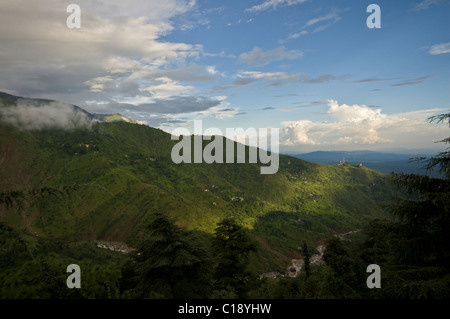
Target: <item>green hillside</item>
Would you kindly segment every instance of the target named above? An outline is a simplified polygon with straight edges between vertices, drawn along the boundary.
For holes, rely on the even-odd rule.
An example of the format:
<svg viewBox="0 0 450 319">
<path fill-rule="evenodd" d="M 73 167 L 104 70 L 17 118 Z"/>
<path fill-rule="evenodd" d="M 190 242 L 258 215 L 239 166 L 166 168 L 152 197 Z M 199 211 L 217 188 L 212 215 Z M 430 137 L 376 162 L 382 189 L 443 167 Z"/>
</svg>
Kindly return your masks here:
<svg viewBox="0 0 450 319">
<path fill-rule="evenodd" d="M 280 155 L 280 168 L 275 175 L 261 175 L 259 164 L 174 164 L 169 156 L 174 143 L 166 132 L 143 125 L 124 122 L 96 122 L 90 129 L 25 131 L 0 123 L 0 193 L 46 187 L 57 188 L 78 185 L 78 190 L 71 192 L 68 197 L 50 197 L 37 204 L 27 205 L 22 209 L 0 207 L 0 222 L 11 226 L 31 240 L 38 238 L 50 238 L 68 242 L 92 241 L 97 240 L 124 242 L 133 247 L 144 223 L 156 210 L 168 213 L 183 228 L 200 231 L 206 236 L 211 236 L 217 223 L 224 218 L 233 216 L 239 223 L 249 229 L 262 248 L 252 263 L 256 271 L 263 272 L 286 267 L 290 259 L 299 256 L 297 247 L 305 240 L 313 246 L 332 235 L 357 229 L 370 219 L 384 214 L 380 204 L 386 204 L 394 193 L 388 176 L 366 168 L 351 165 L 326 166 L 309 163 L 293 157 Z"/>
</svg>

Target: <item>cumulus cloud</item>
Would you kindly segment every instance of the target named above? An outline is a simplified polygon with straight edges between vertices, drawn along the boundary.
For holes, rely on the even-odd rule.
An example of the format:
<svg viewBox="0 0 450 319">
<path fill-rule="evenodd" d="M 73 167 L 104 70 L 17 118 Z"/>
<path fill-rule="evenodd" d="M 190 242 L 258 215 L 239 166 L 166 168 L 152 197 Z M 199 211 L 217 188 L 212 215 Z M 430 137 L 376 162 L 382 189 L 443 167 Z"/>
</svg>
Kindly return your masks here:
<svg viewBox="0 0 450 319">
<path fill-rule="evenodd" d="M 350 106 L 345 104 L 339 105 L 337 101 L 329 100 L 328 105 L 328 115 L 335 121 L 331 122 L 315 122 L 302 120 L 298 121 L 290 121 L 282 123 L 286 136 L 285 145 L 305 144 L 308 145 L 331 144 L 352 144 L 367 145 L 390 142 L 388 138 L 379 137 L 378 130 L 382 128 L 390 125 L 399 120 L 381 113 L 381 109 L 373 109 L 365 105 L 352 105 Z"/>
<path fill-rule="evenodd" d="M 309 136 L 314 124 L 311 120 L 300 120 L 298 121 L 288 121 L 282 122 L 282 128 L 281 132 L 282 144 L 287 146 L 304 145 L 315 145 L 320 143 L 314 140 Z"/>
<path fill-rule="evenodd" d="M 365 105 L 354 105 L 340 104 L 334 100 L 329 100 L 327 114 L 331 121 L 315 122 L 308 120 L 286 121 L 281 123 L 281 140 L 283 145 L 287 147 L 318 146 L 348 149 L 371 145 L 390 145 L 394 142 L 398 145 L 411 146 L 420 139 L 425 143 L 431 143 L 436 140 L 437 135 L 447 133 L 441 128 L 436 128 L 426 122 L 426 118 L 441 110 L 437 109 L 424 110 L 390 115 L 383 113 L 381 108 L 375 108 Z"/>
<path fill-rule="evenodd" d="M 292 60 L 297 59 L 303 57 L 303 52 L 298 50 L 288 50 L 283 46 L 281 46 L 271 50 L 264 50 L 256 46 L 250 51 L 243 53 L 239 56 L 239 61 L 249 64 L 257 66 L 263 66 L 270 63 L 274 61 L 287 59 Z"/>
<path fill-rule="evenodd" d="M 135 6 L 129 3 L 125 6 L 118 1 L 112 1 L 108 5 L 104 3 L 106 8 L 112 8 L 107 12 L 113 12 L 115 6 L 116 14 L 125 11 L 127 16 L 108 16 L 100 1 L 81 5 L 83 25 L 81 29 L 68 29 L 65 24 L 65 7 L 56 1 L 48 0 L 41 1 L 39 6 L 29 9 L 27 1 L 2 1 L 0 8 L 0 21 L 2 42 L 7 41 L 12 46 L 10 50 L 1 52 L 9 59 L 20 60 L 29 64 L 38 61 L 49 63 L 66 58 L 93 64 L 97 63 L 99 58 L 103 59 L 112 56 L 121 62 L 119 57 L 131 58 L 131 56 L 141 57 L 143 61 L 159 66 L 174 60 L 198 55 L 199 46 L 184 43 L 164 42 L 157 40 L 162 36 L 173 30 L 172 26 L 167 19 L 184 10 L 177 9 L 177 5 L 187 10 L 182 1 L 167 1 L 164 5 L 152 6 L 156 1 L 135 1 Z M 146 17 L 131 15 L 136 8 L 147 8 Z M 33 50 L 20 50 L 27 48 L 33 48 Z M 101 65 L 109 63 L 106 59 Z M 14 52 L 19 56 L 10 56 Z M 44 45 L 38 45 L 37 40 Z M 32 56 L 36 59 L 27 59 Z M 161 17 L 155 14 L 161 13 Z M 174 11 L 169 14 L 170 9 Z"/>
<path fill-rule="evenodd" d="M 128 75 L 143 69 L 145 67 L 141 62 L 126 57 L 120 56 L 114 56 L 106 59 L 103 65 L 104 70 L 109 73 L 115 75 Z"/>
<path fill-rule="evenodd" d="M 13 106 L 0 106 L 0 120 L 4 123 L 12 125 L 21 130 L 32 130 L 57 129 L 72 130 L 78 128 L 90 128 L 93 122 L 85 112 L 71 105 L 57 102 L 45 103 L 35 103 L 24 100 L 20 100 Z"/>
<path fill-rule="evenodd" d="M 102 77 L 97 77 L 93 79 L 89 80 L 84 83 L 88 86 L 89 86 L 91 92 L 103 92 L 108 84 L 114 81 L 112 77 L 110 76 L 104 76 Z"/>
<path fill-rule="evenodd" d="M 185 86 L 178 84 L 178 82 L 171 79 L 167 77 L 156 78 L 157 82 L 158 81 L 162 83 L 160 84 L 155 85 L 145 88 L 146 91 L 161 92 L 173 92 L 190 90 L 194 90 L 196 88 L 192 86 Z"/>
<path fill-rule="evenodd" d="M 188 43 L 164 41 L 160 39 L 174 30 L 173 18 L 195 8 L 195 1 L 189 0 L 133 0 L 125 2 L 117 0 L 99 0 L 80 3 L 82 24 L 80 29 L 70 29 L 66 27 L 67 5 L 58 0 L 41 0 L 38 6 L 30 6 L 29 1 L 23 0 L 7 0 L 0 2 L 0 41 L 2 45 L 0 56 L 2 63 L 2 76 L 0 80 L 0 87 L 13 88 L 18 94 L 38 97 L 47 96 L 51 91 L 51 97 L 77 104 L 87 100 L 104 99 L 106 95 L 116 97 L 123 94 L 123 98 L 134 96 L 148 97 L 150 93 L 142 88 L 159 85 L 155 79 L 163 77 L 165 74 L 151 74 L 158 71 L 166 72 L 174 66 L 183 66 L 188 59 L 199 57 L 202 51 L 202 46 Z M 196 78 L 206 79 L 207 72 L 195 72 L 194 67 L 188 67 L 178 72 L 172 72 L 174 76 L 189 79 L 188 70 L 191 75 L 199 74 Z M 169 85 L 159 87 L 167 92 Z M 171 89 L 177 89 L 176 85 L 183 85 L 174 83 Z M 180 81 L 169 76 L 175 82 Z"/>
</svg>

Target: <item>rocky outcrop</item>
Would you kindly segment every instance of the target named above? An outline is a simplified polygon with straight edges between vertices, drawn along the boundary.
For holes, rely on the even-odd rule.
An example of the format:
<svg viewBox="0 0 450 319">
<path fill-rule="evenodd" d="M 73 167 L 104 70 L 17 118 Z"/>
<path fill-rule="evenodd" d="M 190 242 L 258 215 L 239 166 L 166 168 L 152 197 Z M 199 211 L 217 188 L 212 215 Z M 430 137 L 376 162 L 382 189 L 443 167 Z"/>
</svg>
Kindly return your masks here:
<svg viewBox="0 0 450 319">
<path fill-rule="evenodd" d="M 324 263 L 323 256 L 325 250 L 325 246 L 321 245 L 320 245 L 316 248 L 319 253 L 320 254 L 315 254 L 311 256 L 310 260 L 310 264 L 314 266 L 319 266 L 323 264 Z"/>
<path fill-rule="evenodd" d="M 278 271 L 265 273 L 260 275 L 260 279 L 265 277 L 270 278 L 285 277 L 289 277 L 293 278 L 298 276 L 303 268 L 304 262 L 302 259 L 292 259 L 290 263 L 285 272 L 280 272 Z M 323 258 L 323 254 L 326 246 L 320 245 L 316 248 L 319 253 L 317 254 L 313 254 L 310 259 L 310 264 L 314 266 L 319 266 L 324 263 Z"/>
<path fill-rule="evenodd" d="M 108 249 L 112 251 L 115 251 L 120 252 L 126 254 L 130 252 L 135 250 L 135 249 L 128 246 L 125 243 L 121 242 L 98 241 L 97 241 L 96 242 L 96 246 L 103 249 Z"/>
</svg>

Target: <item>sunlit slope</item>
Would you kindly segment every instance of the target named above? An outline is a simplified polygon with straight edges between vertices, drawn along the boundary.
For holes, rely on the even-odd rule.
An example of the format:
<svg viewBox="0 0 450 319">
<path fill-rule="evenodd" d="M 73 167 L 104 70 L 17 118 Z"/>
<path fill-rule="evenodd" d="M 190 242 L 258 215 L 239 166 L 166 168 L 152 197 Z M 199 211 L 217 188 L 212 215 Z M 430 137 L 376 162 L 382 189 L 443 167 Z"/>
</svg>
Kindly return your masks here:
<svg viewBox="0 0 450 319">
<path fill-rule="evenodd" d="M 344 166 L 321 166 L 290 157 L 280 156 L 280 170 L 274 175 L 261 175 L 259 164 L 176 164 L 171 161 L 170 152 L 176 141 L 172 141 L 169 134 L 147 126 L 122 122 L 112 123 L 97 123 L 90 129 L 68 131 L 58 130 L 36 131 L 20 131 L 4 124 L 0 128 L 0 141 L 2 161 L 0 186 L 2 191 L 44 187 L 60 187 L 78 184 L 80 189 L 72 193 L 70 199 L 49 198 L 40 208 L 32 206 L 20 215 L 11 211 L 2 213 L 2 219 L 17 226 L 26 227 L 43 236 L 74 238 L 126 240 L 132 237 L 137 226 L 147 215 L 156 210 L 168 212 L 178 220 L 180 224 L 189 228 L 212 232 L 217 222 L 223 217 L 233 216 L 249 228 L 253 228 L 260 218 L 271 212 L 279 211 L 305 215 L 323 231 L 340 231 L 356 227 L 364 220 L 380 213 L 379 202 L 385 200 L 391 193 L 386 176 L 362 167 Z"/>
</svg>

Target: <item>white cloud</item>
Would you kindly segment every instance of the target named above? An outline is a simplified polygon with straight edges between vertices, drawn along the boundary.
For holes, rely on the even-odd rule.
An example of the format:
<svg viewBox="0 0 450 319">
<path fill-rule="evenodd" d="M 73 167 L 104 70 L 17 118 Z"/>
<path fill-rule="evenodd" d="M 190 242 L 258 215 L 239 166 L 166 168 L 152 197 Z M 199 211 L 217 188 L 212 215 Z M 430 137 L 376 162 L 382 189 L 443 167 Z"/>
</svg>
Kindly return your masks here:
<svg viewBox="0 0 450 319">
<path fill-rule="evenodd" d="M 118 1 L 99 2 L 81 5 L 82 25 L 81 29 L 68 29 L 65 23 L 66 14 L 65 7 L 56 1 L 50 0 L 40 1 L 40 5 L 29 9 L 29 1 L 5 1 L 0 4 L 0 38 L 3 44 L 11 46 L 10 50 L 2 52 L 2 58 L 14 59 L 19 62 L 36 63 L 36 60 L 47 63 L 56 60 L 72 59 L 70 61 L 98 62 L 98 58 L 113 56 L 123 57 L 140 56 L 143 60 L 157 65 L 161 65 L 174 59 L 197 55 L 199 48 L 194 45 L 179 43 L 162 42 L 157 39 L 174 29 L 169 20 L 174 15 L 187 11 L 189 6 L 183 6 L 181 1 L 165 1 L 163 6 L 159 1 L 156 7 L 154 1 L 134 1 L 135 5 L 129 3 L 125 4 Z M 143 10 L 147 8 L 146 17 L 140 16 L 132 16 L 137 7 Z M 15 56 L 8 56 L 14 52 L 19 54 Z M 112 16 L 113 11 L 121 16 Z M 105 7 L 99 5 L 103 2 Z"/>
<path fill-rule="evenodd" d="M 68 104 L 56 102 L 41 104 L 34 102 L 29 102 L 25 100 L 20 100 L 13 106 L 0 106 L 0 120 L 3 122 L 14 126 L 21 130 L 38 130 L 55 128 L 57 129 L 72 130 L 78 128 L 89 128 L 93 123 L 85 112 Z"/>
<path fill-rule="evenodd" d="M 114 57 L 110 57 L 104 62 L 103 67 L 106 72 L 116 75 L 122 75 L 131 74 L 145 67 L 138 61 L 126 57 L 116 56 Z"/>
<path fill-rule="evenodd" d="M 310 130 L 313 128 L 314 124 L 312 121 L 306 120 L 301 120 L 297 121 L 290 121 L 282 122 L 282 128 L 281 132 L 282 144 L 287 146 L 310 145 L 316 145 L 320 143 L 314 140 L 308 135 Z"/>
<path fill-rule="evenodd" d="M 160 77 L 162 78 L 157 78 L 156 80 L 163 83 L 161 84 L 150 86 L 144 89 L 144 90 L 149 91 L 156 93 L 161 92 L 173 92 L 180 91 L 193 90 L 196 88 L 192 86 L 184 86 L 177 83 L 177 81 L 173 81 L 173 80 L 167 77 Z"/>
<path fill-rule="evenodd" d="M 446 43 L 436 44 L 432 46 L 431 47 L 429 51 L 429 54 L 434 55 L 438 55 L 443 54 L 450 53 L 450 42 Z"/>
<path fill-rule="evenodd" d="M 91 92 L 103 92 L 108 84 L 109 84 L 115 81 L 113 79 L 111 76 L 106 76 L 102 77 L 97 77 L 92 79 L 85 82 L 86 85 L 89 86 Z"/>
<path fill-rule="evenodd" d="M 215 67 L 211 66 L 190 65 L 188 66 L 182 66 L 178 68 L 174 69 L 154 69 L 148 68 L 134 73 L 129 77 L 133 78 L 148 79 L 153 80 L 158 78 L 165 77 L 172 79 L 173 81 L 192 82 L 206 82 L 214 80 L 218 76 Z"/>
<path fill-rule="evenodd" d="M 218 72 L 215 67 L 216 66 L 209 66 L 205 68 L 207 69 L 206 70 L 208 74 L 214 75 L 218 73 Z"/>
<path fill-rule="evenodd" d="M 0 52 L 1 70 L 0 87 L 12 88 L 20 95 L 52 97 L 77 104 L 86 100 L 105 100 L 106 94 L 117 95 L 125 92 L 129 95 L 140 94 L 149 95 L 141 88 L 157 85 L 154 79 L 165 75 L 150 73 L 158 71 L 178 71 L 174 67 L 182 68 L 188 59 L 199 57 L 202 51 L 202 45 L 164 41 L 160 39 L 174 29 L 173 17 L 190 11 L 195 5 L 195 1 L 179 0 L 133 0 L 125 2 L 117 0 L 99 0 L 80 3 L 82 24 L 80 29 L 69 29 L 66 25 L 66 18 L 70 15 L 66 11 L 67 5 L 57 0 L 41 0 L 38 6 L 30 6 L 29 1 L 23 0 L 0 0 L 0 41 L 2 45 Z M 210 79 L 213 75 L 205 71 Z M 169 89 L 167 85 L 159 89 Z M 182 89 L 180 86 L 171 89 Z"/>
<path fill-rule="evenodd" d="M 439 0 L 425 0 L 421 2 L 416 4 L 413 6 L 413 10 L 416 11 L 427 10 L 431 5 L 435 5 L 439 3 L 441 1 Z"/>
<path fill-rule="evenodd" d="M 239 108 L 230 108 L 225 106 L 227 105 L 222 105 L 218 106 L 212 107 L 205 111 L 198 112 L 197 114 L 202 117 L 210 117 L 218 119 L 223 119 L 232 118 L 236 116 L 239 112 Z"/>
<path fill-rule="evenodd" d="M 340 147 L 344 149 L 356 149 L 366 146 L 382 145 L 387 146 L 399 145 L 403 147 L 414 147 L 419 141 L 424 145 L 433 143 L 439 135 L 446 136 L 448 128 L 434 126 L 426 122 L 426 118 L 442 110 L 436 109 L 430 109 L 389 115 L 382 112 L 381 108 L 375 109 L 365 105 L 352 105 L 340 104 L 334 100 L 329 100 L 327 113 L 332 121 L 315 122 L 308 120 L 286 121 L 281 123 L 281 140 L 283 145 L 287 147 L 299 147 L 312 145 L 326 147 Z"/>
<path fill-rule="evenodd" d="M 275 87 L 285 85 L 291 83 L 298 83 L 298 82 L 310 84 L 318 84 L 334 80 L 341 78 L 345 78 L 347 76 L 336 76 L 329 74 L 327 74 L 315 77 L 312 77 L 308 74 L 294 73 L 290 74 L 285 72 L 270 72 L 248 71 L 243 71 L 238 74 L 238 77 L 245 79 L 262 79 L 270 81 L 270 86 Z"/>
<path fill-rule="evenodd" d="M 245 9 L 245 11 L 250 12 L 257 12 L 264 11 L 270 9 L 275 9 L 279 6 L 290 6 L 300 4 L 305 2 L 309 0 L 267 0 L 267 1 L 249 8 Z"/>
<path fill-rule="evenodd" d="M 311 19 L 304 25 L 304 28 L 306 28 L 314 25 L 320 22 L 329 20 L 333 20 L 336 22 L 340 20 L 341 19 L 337 13 L 338 12 L 334 12 L 317 18 Z"/>
<path fill-rule="evenodd" d="M 339 105 L 337 101 L 331 99 L 328 104 L 329 108 L 328 113 L 331 117 L 341 122 L 359 123 L 363 121 L 370 120 L 378 120 L 382 121 L 386 120 L 386 115 L 381 113 L 381 109 L 372 109 L 364 105 L 360 106 L 358 105 L 354 105 L 350 106 L 345 104 Z"/>
<path fill-rule="evenodd" d="M 269 72 L 249 71 L 243 71 L 238 74 L 239 77 L 247 78 L 247 77 L 255 79 L 260 79 L 279 80 L 299 80 L 300 78 L 300 74 L 290 74 L 283 72 Z"/>
<path fill-rule="evenodd" d="M 286 40 L 281 40 L 280 43 L 284 43 L 288 40 L 296 39 L 302 36 L 322 31 L 336 23 L 342 19 L 339 13 L 349 9 L 343 10 L 335 9 L 335 10 L 327 14 L 308 20 L 301 29 L 297 32 L 291 33 Z"/>
<path fill-rule="evenodd" d="M 239 108 L 233 107 L 226 100 L 227 96 L 215 96 L 207 99 L 203 98 L 203 100 L 191 101 L 198 104 L 195 110 L 193 106 L 191 110 L 183 111 L 183 106 L 189 105 L 189 98 L 179 98 L 183 100 L 178 113 L 165 113 L 166 120 L 164 122 L 165 129 L 172 127 L 177 127 L 182 126 L 195 119 L 203 119 L 207 118 L 222 119 L 227 119 L 232 118 L 239 114 L 240 112 Z M 205 107 L 200 104 L 207 104 Z"/>
<path fill-rule="evenodd" d="M 289 39 L 295 39 L 300 37 L 309 33 L 308 31 L 305 30 L 295 33 L 289 35 Z"/>
<path fill-rule="evenodd" d="M 303 52 L 298 50 L 288 50 L 283 46 L 281 46 L 271 50 L 264 50 L 260 48 L 255 46 L 251 51 L 243 53 L 239 56 L 239 61 L 249 64 L 257 66 L 263 66 L 273 61 L 281 60 L 286 59 L 292 60 L 297 59 L 303 57 Z"/>
</svg>

